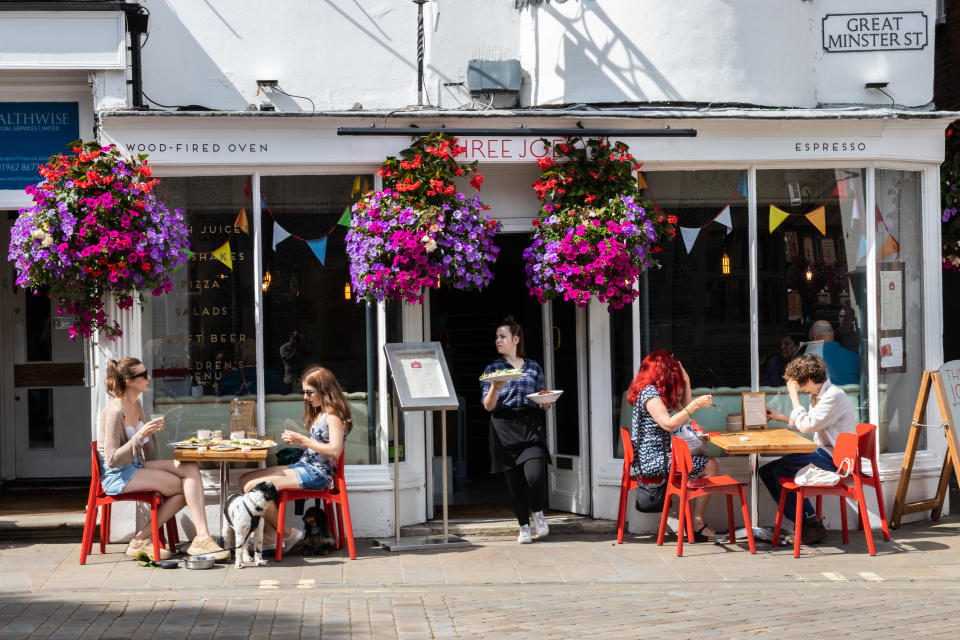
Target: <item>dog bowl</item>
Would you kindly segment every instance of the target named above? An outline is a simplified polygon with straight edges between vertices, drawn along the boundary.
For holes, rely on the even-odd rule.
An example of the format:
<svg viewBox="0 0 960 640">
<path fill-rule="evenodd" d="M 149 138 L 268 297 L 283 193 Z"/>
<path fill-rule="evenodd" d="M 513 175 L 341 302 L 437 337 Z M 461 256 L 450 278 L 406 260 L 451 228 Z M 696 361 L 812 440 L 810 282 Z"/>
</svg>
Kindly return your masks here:
<svg viewBox="0 0 960 640">
<path fill-rule="evenodd" d="M 191 556 L 184 559 L 184 566 L 188 569 L 212 569 L 215 563 L 215 556 L 207 554 L 205 555 L 201 555 Z"/>
</svg>

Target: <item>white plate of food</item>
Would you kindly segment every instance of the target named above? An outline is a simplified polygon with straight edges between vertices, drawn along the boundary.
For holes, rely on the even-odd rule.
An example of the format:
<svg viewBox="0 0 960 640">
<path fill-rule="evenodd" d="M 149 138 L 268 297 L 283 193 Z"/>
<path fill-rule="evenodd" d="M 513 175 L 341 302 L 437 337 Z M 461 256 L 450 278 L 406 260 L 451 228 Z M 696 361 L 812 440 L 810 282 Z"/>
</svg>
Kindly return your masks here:
<svg viewBox="0 0 960 640">
<path fill-rule="evenodd" d="M 494 382 L 503 381 L 503 382 L 515 380 L 525 377 L 526 375 L 521 369 L 500 369 L 484 375 L 479 378 L 481 382 Z"/>
<path fill-rule="evenodd" d="M 223 445 L 225 444 L 220 444 L 209 447 L 209 450 L 214 451 L 231 451 L 237 449 L 238 447 L 234 445 L 229 444 Z"/>
<path fill-rule="evenodd" d="M 527 395 L 526 397 L 530 400 L 538 404 L 542 404 L 555 402 L 564 392 L 561 390 L 541 390 L 541 391 Z"/>
</svg>

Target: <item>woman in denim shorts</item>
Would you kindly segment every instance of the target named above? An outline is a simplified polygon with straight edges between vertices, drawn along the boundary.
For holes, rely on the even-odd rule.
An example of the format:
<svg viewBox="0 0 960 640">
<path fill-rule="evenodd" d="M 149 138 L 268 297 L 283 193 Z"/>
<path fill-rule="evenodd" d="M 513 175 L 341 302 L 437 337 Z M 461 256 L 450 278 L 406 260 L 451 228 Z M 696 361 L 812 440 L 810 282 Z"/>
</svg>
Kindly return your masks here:
<svg viewBox="0 0 960 640">
<path fill-rule="evenodd" d="M 321 366 L 304 373 L 301 381 L 304 403 L 303 422 L 309 436 L 290 430 L 284 431 L 281 437 L 284 442 L 304 449 L 300 459 L 293 464 L 269 467 L 244 474 L 239 480 L 246 493 L 261 481 L 271 481 L 278 489 L 291 488 L 322 490 L 331 485 L 352 423 L 350 408 L 339 383 L 331 371 Z M 277 506 L 270 502 L 265 513 L 265 520 L 268 524 L 265 540 L 264 549 L 275 548 L 275 544 L 267 542 L 272 538 L 276 541 L 277 521 Z M 290 549 L 300 541 L 304 534 L 302 530 L 282 525 L 284 550 Z"/>
</svg>

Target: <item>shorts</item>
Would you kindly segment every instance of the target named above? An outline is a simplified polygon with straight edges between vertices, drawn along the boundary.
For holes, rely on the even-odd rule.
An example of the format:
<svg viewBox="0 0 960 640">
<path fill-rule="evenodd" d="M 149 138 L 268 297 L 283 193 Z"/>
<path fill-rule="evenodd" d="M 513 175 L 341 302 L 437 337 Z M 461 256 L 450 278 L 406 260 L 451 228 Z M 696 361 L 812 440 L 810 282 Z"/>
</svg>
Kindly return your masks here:
<svg viewBox="0 0 960 640">
<path fill-rule="evenodd" d="M 112 468 L 105 465 L 101 459 L 100 468 L 101 484 L 104 490 L 107 495 L 117 495 L 122 493 L 125 487 L 137 471 L 144 468 L 139 458 L 135 458 L 132 462 L 117 468 Z"/>
<path fill-rule="evenodd" d="M 325 490 L 330 486 L 330 482 L 328 478 L 322 474 L 313 466 L 301 461 L 288 465 L 288 467 L 296 472 L 300 488 L 308 490 Z"/>
</svg>

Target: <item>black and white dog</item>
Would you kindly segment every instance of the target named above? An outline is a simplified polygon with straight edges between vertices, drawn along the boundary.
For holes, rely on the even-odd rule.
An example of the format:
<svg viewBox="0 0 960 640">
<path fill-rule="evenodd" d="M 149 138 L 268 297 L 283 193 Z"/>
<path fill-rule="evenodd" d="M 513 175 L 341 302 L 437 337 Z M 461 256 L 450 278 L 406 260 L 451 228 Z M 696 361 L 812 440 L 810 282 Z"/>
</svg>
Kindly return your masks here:
<svg viewBox="0 0 960 640">
<path fill-rule="evenodd" d="M 262 557 L 264 524 L 263 515 L 270 501 L 276 503 L 279 497 L 279 493 L 273 482 L 263 481 L 254 486 L 248 493 L 231 495 L 225 505 L 222 532 L 225 549 L 235 548 L 235 567 L 242 570 L 245 562 L 260 566 L 268 564 Z M 254 547 L 254 557 L 250 556 L 246 543 L 251 533 L 253 533 Z"/>
</svg>

